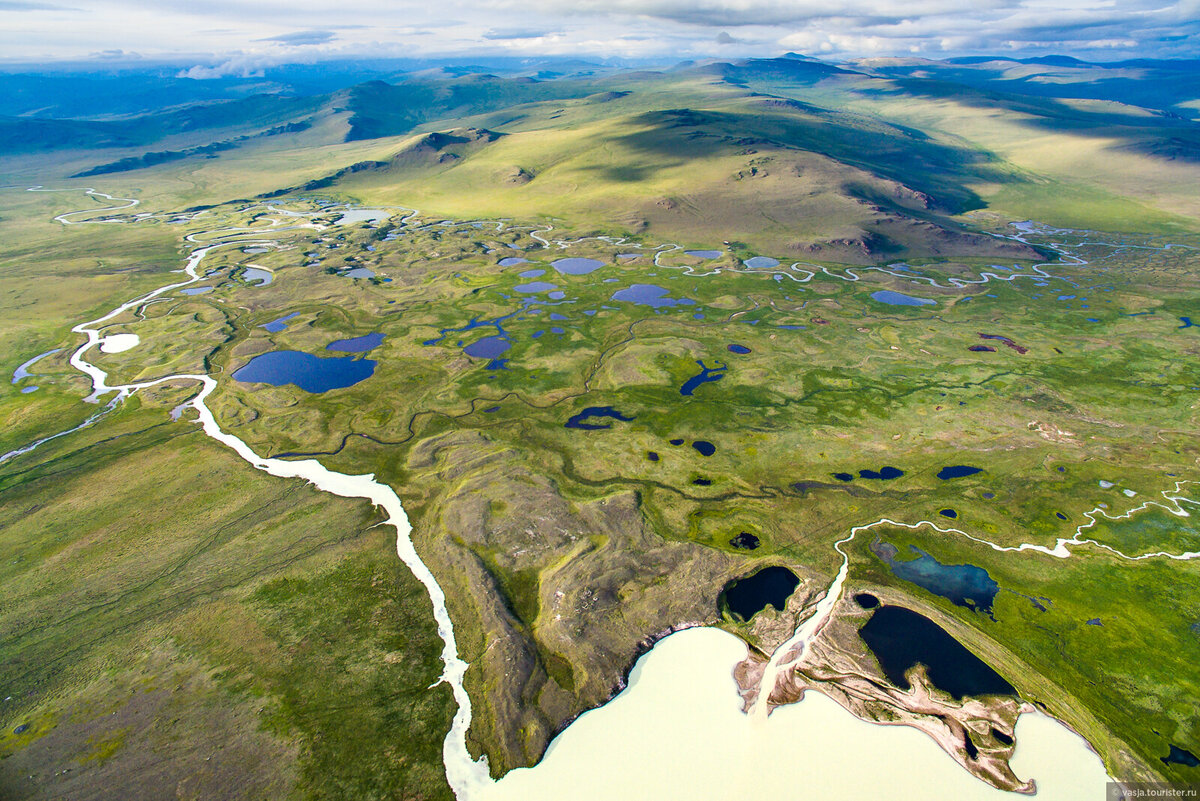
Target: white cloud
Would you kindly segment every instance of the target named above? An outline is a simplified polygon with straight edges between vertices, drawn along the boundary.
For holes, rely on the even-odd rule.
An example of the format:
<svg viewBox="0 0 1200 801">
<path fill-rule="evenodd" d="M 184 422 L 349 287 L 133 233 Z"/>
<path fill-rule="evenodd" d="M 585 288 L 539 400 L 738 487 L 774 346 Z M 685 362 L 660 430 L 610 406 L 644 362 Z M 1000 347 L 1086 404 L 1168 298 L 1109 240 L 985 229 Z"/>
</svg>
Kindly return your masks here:
<svg viewBox="0 0 1200 801">
<path fill-rule="evenodd" d="M 177 77 L 201 80 L 208 80 L 229 77 L 249 78 L 262 76 L 266 68 L 277 65 L 281 61 L 278 57 L 272 58 L 259 54 L 236 55 L 215 66 L 197 65 L 178 73 Z"/>
<path fill-rule="evenodd" d="M 234 74 L 253 69 L 255 61 L 355 56 L 432 56 L 494 52 L 533 56 L 568 53 L 573 55 L 681 58 L 775 55 L 783 48 L 820 55 L 955 54 L 1009 50 L 1159 54 L 1195 55 L 1200 49 L 1200 0 L 795 0 L 439 0 L 438 4 L 414 0 L 283 0 L 160 0 L 152 5 L 140 0 L 89 0 L 86 12 L 66 13 L 54 1 L 0 0 L 0 18 L 21 22 L 0 27 L 0 51 L 6 60 L 79 57 L 86 53 L 121 49 L 155 57 L 194 53 L 212 54 L 202 72 Z"/>
</svg>

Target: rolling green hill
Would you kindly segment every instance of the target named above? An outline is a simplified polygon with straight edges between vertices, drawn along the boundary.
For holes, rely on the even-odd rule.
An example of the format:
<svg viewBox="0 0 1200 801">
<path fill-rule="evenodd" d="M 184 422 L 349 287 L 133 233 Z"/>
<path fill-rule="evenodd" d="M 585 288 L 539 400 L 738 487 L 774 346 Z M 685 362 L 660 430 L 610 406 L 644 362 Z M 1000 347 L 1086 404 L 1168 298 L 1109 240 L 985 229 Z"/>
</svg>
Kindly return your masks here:
<svg viewBox="0 0 1200 801">
<path fill-rule="evenodd" d="M 373 202 L 398 200 L 447 214 L 470 216 L 552 215 L 580 229 L 694 240 L 717 238 L 820 260 L 870 264 L 904 256 L 1000 257 L 1010 250 L 975 230 L 995 219 L 1033 217 L 1053 224 L 1140 231 L 1195 230 L 1197 202 L 1190 188 L 1200 176 L 1200 128 L 1183 113 L 1194 86 L 1187 72 L 1157 67 L 1106 69 L 1090 65 L 866 61 L 842 66 L 790 55 L 784 58 L 687 65 L 674 69 L 546 80 L 481 73 L 412 75 L 393 84 L 375 80 L 326 95 L 289 97 L 273 94 L 198 103 L 129 120 L 106 122 L 12 118 L 0 122 L 10 155 L 31 150 L 58 152 L 40 175 L 60 164 L 73 175 L 122 174 L 143 187 L 187 174 L 191 182 L 237 170 L 241 194 L 322 189 Z M 1144 106 L 1132 89 L 1118 103 L 1072 90 L 1146 73 Z M 486 143 L 452 141 L 464 129 L 491 131 Z M 430 132 L 452 137 L 444 141 L 410 139 Z M 365 151 L 382 165 L 358 169 Z M 1160 109 L 1168 94 L 1176 111 Z"/>
</svg>

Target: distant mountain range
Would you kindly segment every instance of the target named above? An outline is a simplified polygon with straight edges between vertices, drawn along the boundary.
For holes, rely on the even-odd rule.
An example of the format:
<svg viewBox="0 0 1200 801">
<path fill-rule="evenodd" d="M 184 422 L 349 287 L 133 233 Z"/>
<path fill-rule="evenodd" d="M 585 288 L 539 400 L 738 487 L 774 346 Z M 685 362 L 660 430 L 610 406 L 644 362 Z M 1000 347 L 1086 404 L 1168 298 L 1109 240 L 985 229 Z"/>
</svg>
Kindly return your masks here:
<svg viewBox="0 0 1200 801">
<path fill-rule="evenodd" d="M 276 69 L 259 78 L 205 80 L 144 74 L 99 76 L 0 74 L 0 150 L 13 166 L 36 156 L 40 176 L 58 169 L 64 177 L 117 176 L 135 183 L 201 163 L 321 148 L 317 173 L 276 170 L 259 194 L 321 189 L 355 198 L 410 199 L 449 213 L 537 216 L 550 213 L 629 234 L 657 231 L 675 238 L 750 240 L 765 248 L 831 261 L 871 263 L 908 255 L 999 258 L 1028 250 L 979 235 L 964 214 L 982 211 L 1097 227 L 1154 230 L 1195 226 L 1190 174 L 1200 168 L 1200 74 L 1194 62 L 1140 60 L 1096 65 L 1071 58 L 867 59 L 834 63 L 790 53 L 780 58 L 684 63 L 665 69 L 618 69 L 575 61 L 486 65 L 340 64 Z M 374 148 L 365 160 L 358 143 Z"/>
</svg>

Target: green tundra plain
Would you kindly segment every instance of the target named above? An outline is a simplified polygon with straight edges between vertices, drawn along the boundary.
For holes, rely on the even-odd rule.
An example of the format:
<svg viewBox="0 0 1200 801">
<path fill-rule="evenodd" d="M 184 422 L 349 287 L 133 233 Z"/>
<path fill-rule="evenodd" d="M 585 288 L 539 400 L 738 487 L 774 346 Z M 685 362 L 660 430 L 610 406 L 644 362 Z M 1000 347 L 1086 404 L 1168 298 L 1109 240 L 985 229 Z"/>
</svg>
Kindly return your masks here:
<svg viewBox="0 0 1200 801">
<path fill-rule="evenodd" d="M 1050 68 L 1062 97 L 1026 94 L 980 67 L 970 76 L 879 61 L 840 65 L 786 58 L 545 80 L 485 75 L 372 82 L 319 98 L 258 97 L 120 120 L 1 121 L 0 348 L 7 376 L 37 354 L 59 348 L 0 390 L 0 454 L 73 428 L 104 409 L 68 358 L 86 340 L 70 328 L 186 276 L 178 273 L 195 247 L 219 243 L 202 261 L 202 295 L 171 290 L 105 323 L 102 334 L 137 334 L 138 345 L 119 353 L 87 352 L 113 385 L 202 373 L 218 383 L 206 402 L 220 426 L 266 457 L 313 458 L 342 474 L 374 474 L 402 499 L 417 550 L 446 593 L 474 711 L 467 745 L 498 774 L 537 762 L 556 732 L 618 692 L 632 663 L 654 640 L 683 625 L 721 625 L 767 656 L 777 642 L 722 603 L 727 585 L 768 565 L 787 566 L 815 598 L 842 564 L 833 546 L 856 526 L 892 520 L 849 543 L 851 590 L 910 605 L 945 627 L 1020 693 L 1085 736 L 1117 780 L 1196 782 L 1200 767 L 1164 760 L 1173 747 L 1200 754 L 1200 560 L 1200 551 L 1197 410 L 1200 398 L 1200 133 L 1181 94 L 1173 105 L 1096 100 L 1069 90 L 1108 79 L 1102 68 Z M 0 461 L 0 796 L 18 798 L 160 797 L 164 787 L 183 798 L 450 798 L 441 746 L 454 711 L 428 595 L 396 557 L 394 533 L 372 506 L 259 472 L 196 426 L 196 382 L 180 378 L 137 391 L 87 426 Z M 898 577 L 871 546 L 883 541 L 948 565 L 977 565 L 1001 587 L 989 616 Z M 234 378 L 254 358 L 277 351 L 374 361 L 369 377 L 325 392 Z M 329 343 L 383 334 L 365 353 L 330 353 Z M 562 258 L 595 259 L 585 274 L 554 266 Z M 958 465 L 981 468 L 961 478 L 937 475 Z"/>
</svg>

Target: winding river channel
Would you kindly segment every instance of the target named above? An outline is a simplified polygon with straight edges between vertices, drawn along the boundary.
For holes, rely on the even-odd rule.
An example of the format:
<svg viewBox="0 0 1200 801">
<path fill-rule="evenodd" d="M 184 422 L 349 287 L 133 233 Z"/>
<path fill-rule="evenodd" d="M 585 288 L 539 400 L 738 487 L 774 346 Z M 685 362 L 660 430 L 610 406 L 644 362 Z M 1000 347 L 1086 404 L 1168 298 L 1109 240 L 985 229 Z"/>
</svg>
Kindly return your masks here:
<svg viewBox="0 0 1200 801">
<path fill-rule="evenodd" d="M 907 727 L 862 722 L 822 695 L 770 712 L 762 700 L 745 716 L 730 671 L 747 653 L 741 641 L 714 628 L 684 631 L 662 640 L 634 667 L 627 689 L 604 707 L 585 714 L 558 737 L 538 767 L 513 771 L 497 783 L 490 778 L 486 759 L 472 760 L 465 742 L 473 710 L 462 680 L 469 665 L 460 657 L 443 590 L 413 547 L 409 522 L 396 492 L 370 475 L 348 475 L 330 470 L 314 459 L 288 460 L 260 457 L 243 440 L 221 429 L 205 401 L 217 386 L 216 378 L 201 374 L 172 375 L 138 383 L 109 385 L 107 373 L 87 360 L 90 352 L 104 343 L 103 327 L 125 313 L 205 278 L 200 266 L 211 252 L 228 247 L 274 247 L 264 233 L 319 226 L 305 219 L 306 213 L 269 208 L 281 216 L 253 229 L 223 228 L 186 237 L 194 246 L 182 269 L 185 278 L 128 301 L 100 317 L 70 329 L 87 340 L 72 353 L 69 364 L 92 379 L 91 403 L 112 394 L 106 405 L 80 425 L 0 456 L 0 463 L 29 452 L 45 442 L 94 424 L 136 391 L 163 383 L 199 385 L 199 392 L 175 411 L 193 409 L 205 434 L 229 448 L 252 467 L 281 478 L 302 478 L 326 493 L 367 500 L 384 511 L 396 534 L 396 553 L 428 591 L 442 645 L 443 680 L 451 689 L 458 708 L 443 748 L 447 779 L 461 801 L 556 798 L 571 786 L 573 798 L 681 798 L 716 801 L 741 795 L 748 778 L 761 783 L 762 794 L 832 798 L 998 798 L 1004 795 L 962 770 L 926 735 Z M 849 571 L 849 557 L 844 547 L 859 533 L 881 525 L 934 528 L 943 533 L 964 536 L 1000 551 L 1029 551 L 1056 558 L 1070 558 L 1070 547 L 1101 547 L 1124 559 L 1197 559 L 1200 552 L 1126 555 L 1083 536 L 1102 517 L 1119 520 L 1097 507 L 1071 538 L 1059 539 L 1053 548 L 1034 544 L 1006 547 L 925 520 L 909 524 L 886 519 L 855 527 L 833 546 L 842 556 L 841 568 L 812 613 L 770 658 L 758 697 L 765 700 L 782 672 L 802 661 L 836 604 Z M 1099 759 L 1078 736 L 1040 713 L 1025 713 L 1018 724 L 1018 746 L 1013 765 L 1019 776 L 1037 778 L 1051 798 L 1101 798 L 1106 777 Z M 65 225 L 118 223 L 155 217 L 178 220 L 181 215 L 110 216 L 137 207 L 138 200 L 109 196 L 91 189 L 50 190 L 37 187 L 29 191 L 80 191 L 121 205 L 62 214 L 53 219 Z M 1186 518 L 1182 480 L 1159 501 L 1149 501 L 1118 517 L 1123 518 L 1153 506 Z M 798 263 L 775 272 L 806 282 L 824 268 L 808 271 Z M 1051 277 L 1038 265 L 1031 274 L 982 277 L 982 281 Z M 528 234 L 549 248 L 573 243 L 545 239 L 548 227 Z M 845 771 L 845 764 L 878 761 L 875 771 Z M 654 249 L 655 260 L 682 248 L 668 244 Z M 128 333 L 114 345 L 121 350 L 138 346 Z M 840 279 L 859 280 L 850 270 Z"/>
</svg>

